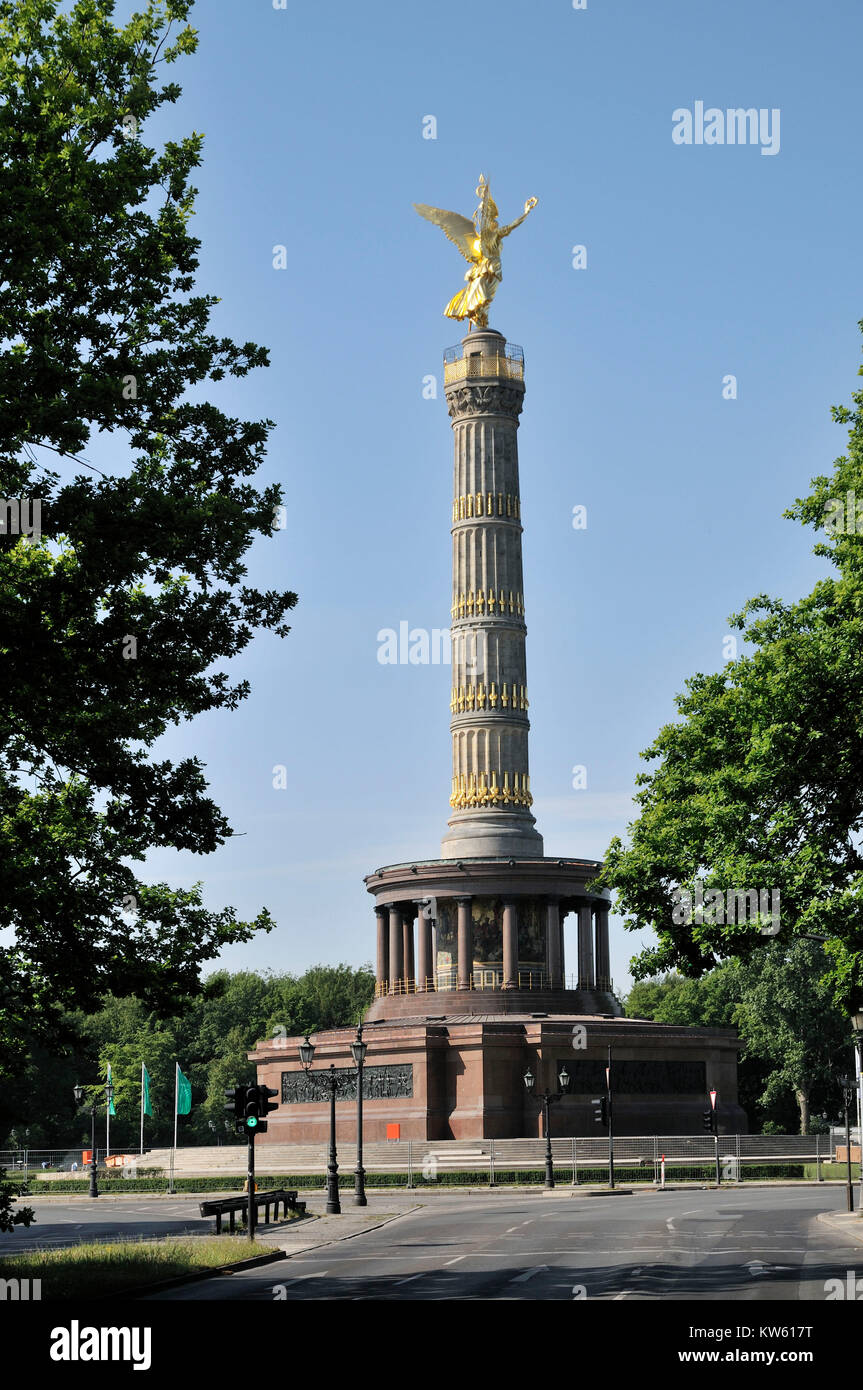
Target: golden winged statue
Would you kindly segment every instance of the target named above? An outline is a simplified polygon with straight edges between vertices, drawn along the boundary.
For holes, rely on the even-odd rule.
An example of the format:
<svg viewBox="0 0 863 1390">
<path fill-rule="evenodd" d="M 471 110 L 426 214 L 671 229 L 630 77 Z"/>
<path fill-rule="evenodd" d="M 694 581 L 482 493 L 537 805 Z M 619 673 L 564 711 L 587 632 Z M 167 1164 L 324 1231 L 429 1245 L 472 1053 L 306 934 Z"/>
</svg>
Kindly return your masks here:
<svg viewBox="0 0 863 1390">
<path fill-rule="evenodd" d="M 475 327 L 488 327 L 488 309 L 502 278 L 500 252 L 502 240 L 524 221 L 538 200 L 534 196 L 525 202 L 523 214 L 507 226 L 500 227 L 498 220 L 498 208 L 491 196 L 489 184 L 481 174 L 476 193 L 480 200 L 472 221 L 463 215 L 422 204 L 413 204 L 419 214 L 442 229 L 470 264 L 465 276 L 466 288 L 458 292 L 447 304 L 443 314 L 458 320 L 469 319 Z"/>
</svg>

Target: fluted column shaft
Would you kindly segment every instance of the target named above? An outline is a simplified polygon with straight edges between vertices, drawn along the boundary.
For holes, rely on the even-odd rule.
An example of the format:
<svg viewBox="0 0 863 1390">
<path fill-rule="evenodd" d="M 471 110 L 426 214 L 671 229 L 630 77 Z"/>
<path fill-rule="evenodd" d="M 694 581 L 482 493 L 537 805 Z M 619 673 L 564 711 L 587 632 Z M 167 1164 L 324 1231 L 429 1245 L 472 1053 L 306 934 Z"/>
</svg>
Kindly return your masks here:
<svg viewBox="0 0 863 1390">
<path fill-rule="evenodd" d="M 414 978 L 414 940 L 413 919 L 408 911 L 403 916 L 403 954 L 405 979 L 411 982 Z"/>
<path fill-rule="evenodd" d="M 597 984 L 598 988 L 607 990 L 611 987 L 610 964 L 609 910 L 607 905 L 596 903 L 595 908 L 596 971 Z"/>
<path fill-rule="evenodd" d="M 559 902 L 554 901 L 547 904 L 547 955 L 549 982 L 550 988 L 555 989 L 561 988 L 561 928 Z"/>
<path fill-rule="evenodd" d="M 473 967 L 473 934 L 470 898 L 458 899 L 457 940 L 458 966 L 458 990 L 467 990 L 471 988 Z"/>
<path fill-rule="evenodd" d="M 431 918 L 424 913 L 425 900 L 417 905 L 417 988 L 421 990 L 433 989 L 432 940 L 432 925 Z"/>
<path fill-rule="evenodd" d="M 523 363 L 500 334 L 490 329 L 471 333 L 463 341 L 463 357 L 445 367 L 446 397 L 454 435 L 452 642 L 451 730 L 453 751 L 450 832 L 443 840 L 443 855 L 514 853 L 541 857 L 543 841 L 534 828 L 528 758 L 528 710 L 517 431 L 524 396 Z"/>
<path fill-rule="evenodd" d="M 377 952 L 376 981 L 379 994 L 385 989 L 389 978 L 389 953 L 388 914 L 385 907 L 375 907 L 376 918 Z"/>
<path fill-rule="evenodd" d="M 389 910 L 389 945 L 390 991 L 393 992 L 398 982 L 404 979 L 404 961 L 403 956 L 404 946 L 402 916 L 401 909 L 396 905 L 390 905 Z"/>
<path fill-rule="evenodd" d="M 505 903 L 503 909 L 503 989 L 516 989 L 518 985 L 518 923 L 517 906 L 513 903 Z"/>
<path fill-rule="evenodd" d="M 593 989 L 595 985 L 595 978 L 593 948 L 592 913 L 592 903 L 588 901 L 578 907 L 578 987 L 582 989 Z"/>
</svg>

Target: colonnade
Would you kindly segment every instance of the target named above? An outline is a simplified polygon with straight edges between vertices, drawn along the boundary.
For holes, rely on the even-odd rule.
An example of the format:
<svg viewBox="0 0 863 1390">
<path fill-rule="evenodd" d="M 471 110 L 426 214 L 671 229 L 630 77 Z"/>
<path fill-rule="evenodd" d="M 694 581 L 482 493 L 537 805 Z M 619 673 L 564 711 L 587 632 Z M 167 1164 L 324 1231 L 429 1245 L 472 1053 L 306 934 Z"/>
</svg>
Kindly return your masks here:
<svg viewBox="0 0 863 1390">
<path fill-rule="evenodd" d="M 377 995 L 450 989 L 469 990 L 477 987 L 475 975 L 492 976 L 492 988 L 519 989 L 518 899 L 504 900 L 502 928 L 502 970 L 474 968 L 472 898 L 464 895 L 457 899 L 457 962 L 454 981 L 450 970 L 442 984 L 435 957 L 434 922 L 428 913 L 429 898 L 375 906 L 377 941 L 376 991 Z M 577 988 L 581 990 L 611 990 L 608 901 L 585 898 L 576 906 L 552 898 L 545 899 L 545 964 L 537 967 L 544 989 L 565 989 L 564 920 L 571 910 L 577 914 Z"/>
</svg>

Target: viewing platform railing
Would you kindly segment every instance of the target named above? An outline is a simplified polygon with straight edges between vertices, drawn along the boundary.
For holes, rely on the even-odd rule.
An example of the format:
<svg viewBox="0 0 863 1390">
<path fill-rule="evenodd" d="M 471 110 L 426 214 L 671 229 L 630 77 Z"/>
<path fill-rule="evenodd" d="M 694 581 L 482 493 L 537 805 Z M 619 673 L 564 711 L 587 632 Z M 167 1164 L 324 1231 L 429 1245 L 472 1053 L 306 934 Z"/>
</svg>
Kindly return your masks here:
<svg viewBox="0 0 863 1390">
<path fill-rule="evenodd" d="M 463 380 L 478 378 L 500 378 L 524 381 L 524 360 L 523 349 L 515 344 L 507 343 L 504 355 L 463 352 L 461 345 L 448 349 L 444 355 L 444 381 L 447 385 Z"/>
<path fill-rule="evenodd" d="M 410 977 L 376 984 L 374 997 L 379 998 L 393 995 L 418 994 L 443 991 L 452 992 L 459 989 L 457 968 L 453 967 L 436 973 L 424 979 Z M 558 986 L 552 986 L 547 971 L 540 966 L 534 969 L 525 968 L 519 969 L 517 988 L 521 990 L 547 991 L 553 988 L 575 990 L 581 987 L 576 976 L 571 976 Z M 469 991 L 501 991 L 504 987 L 504 976 L 502 966 L 475 967 L 468 985 Z M 599 982 L 587 988 L 614 993 L 613 982 Z"/>
</svg>

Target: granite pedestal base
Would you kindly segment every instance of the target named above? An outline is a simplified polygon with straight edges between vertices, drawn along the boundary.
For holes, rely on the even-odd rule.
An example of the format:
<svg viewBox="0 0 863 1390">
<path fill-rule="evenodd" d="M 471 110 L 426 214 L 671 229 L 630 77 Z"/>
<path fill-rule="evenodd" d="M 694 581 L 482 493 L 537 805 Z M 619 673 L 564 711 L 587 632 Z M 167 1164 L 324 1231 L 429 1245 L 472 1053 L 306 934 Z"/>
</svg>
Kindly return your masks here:
<svg viewBox="0 0 863 1390">
<path fill-rule="evenodd" d="M 364 1135 L 367 1141 L 386 1141 L 397 1124 L 399 1140 L 542 1137 L 541 1106 L 526 1092 L 522 1078 L 529 1065 L 536 1079 L 535 1091 L 557 1088 L 557 1075 L 564 1062 L 572 1080 L 570 1094 L 554 1106 L 553 1133 L 559 1137 L 604 1134 L 593 1121 L 591 1099 L 603 1093 L 608 1044 L 613 1048 L 615 1133 L 634 1135 L 703 1133 L 702 1117 L 709 1089 L 718 1090 L 720 1132 L 745 1132 L 747 1125 L 737 1097 L 737 1038 L 734 1030 L 673 1027 L 648 1021 L 581 1014 L 542 1017 L 539 1009 L 532 1013 L 449 1014 L 445 1019 L 424 1014 L 365 1023 Z M 261 1041 L 250 1057 L 256 1063 L 258 1081 L 276 1089 L 283 1102 L 258 1143 L 326 1143 L 329 1133 L 329 1106 L 323 1093 L 310 1092 L 297 1055 L 302 1038 Z M 311 1035 L 316 1046 L 313 1077 L 333 1064 L 344 1071 L 343 1097 L 336 1105 L 338 1140 L 353 1142 L 356 1130 L 356 1074 L 350 1051 L 353 1028 Z"/>
</svg>

